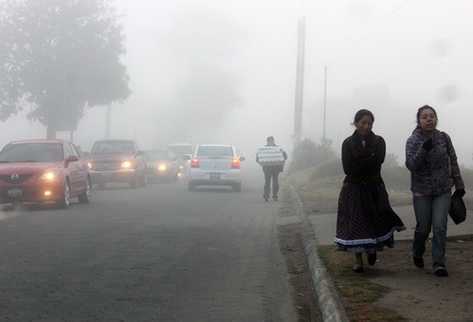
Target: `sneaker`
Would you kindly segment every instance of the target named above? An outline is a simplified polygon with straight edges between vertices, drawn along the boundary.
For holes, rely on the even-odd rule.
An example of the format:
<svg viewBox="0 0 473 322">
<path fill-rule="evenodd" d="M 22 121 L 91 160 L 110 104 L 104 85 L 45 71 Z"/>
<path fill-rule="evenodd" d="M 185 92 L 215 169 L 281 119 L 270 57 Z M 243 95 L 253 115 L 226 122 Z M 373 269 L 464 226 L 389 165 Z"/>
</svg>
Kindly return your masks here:
<svg viewBox="0 0 473 322">
<path fill-rule="evenodd" d="M 448 273 L 447 269 L 443 266 L 436 266 L 438 267 L 434 268 L 434 275 L 436 275 L 438 277 L 448 277 Z"/>
<path fill-rule="evenodd" d="M 424 268 L 424 262 L 423 257 L 415 257 L 414 255 L 413 260 L 413 261 L 416 267 L 420 268 Z"/>
<path fill-rule="evenodd" d="M 269 197 L 265 196 L 263 196 L 263 197 L 266 203 L 267 202 L 269 201 Z"/>
<path fill-rule="evenodd" d="M 358 273 L 363 273 L 364 271 L 364 267 L 362 265 L 356 264 L 352 267 L 353 272 Z"/>
<path fill-rule="evenodd" d="M 271 198 L 275 201 L 278 201 L 278 196 L 274 196 Z"/>
</svg>

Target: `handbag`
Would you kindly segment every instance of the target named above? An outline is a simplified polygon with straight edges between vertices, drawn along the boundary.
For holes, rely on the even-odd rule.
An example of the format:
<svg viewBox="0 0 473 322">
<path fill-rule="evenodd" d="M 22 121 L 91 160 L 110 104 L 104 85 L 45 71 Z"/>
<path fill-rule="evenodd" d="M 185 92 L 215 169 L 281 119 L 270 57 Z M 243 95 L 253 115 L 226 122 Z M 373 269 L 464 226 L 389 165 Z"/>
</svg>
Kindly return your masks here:
<svg viewBox="0 0 473 322">
<path fill-rule="evenodd" d="M 453 195 L 451 199 L 450 209 L 449 210 L 449 214 L 454 223 L 457 225 L 465 221 L 466 219 L 466 213 L 467 213 L 465 204 L 463 198 L 459 196 Z"/>
<path fill-rule="evenodd" d="M 451 200 L 450 208 L 449 210 L 449 214 L 454 223 L 457 225 L 465 221 L 467 212 L 465 203 L 462 196 L 459 196 L 455 194 L 453 194 Z M 451 150 L 452 148 L 448 139 L 447 138 L 446 133 L 442 132 L 447 142 L 447 152 L 449 157 L 449 161 L 451 162 L 450 157 L 451 159 Z"/>
</svg>

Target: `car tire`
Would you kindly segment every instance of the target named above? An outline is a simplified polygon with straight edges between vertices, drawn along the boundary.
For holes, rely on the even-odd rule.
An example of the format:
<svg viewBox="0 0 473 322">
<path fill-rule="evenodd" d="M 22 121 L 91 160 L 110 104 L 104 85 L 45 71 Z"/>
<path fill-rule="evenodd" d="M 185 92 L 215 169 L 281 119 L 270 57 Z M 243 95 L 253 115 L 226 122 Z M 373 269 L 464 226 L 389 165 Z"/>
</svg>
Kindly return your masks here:
<svg viewBox="0 0 473 322">
<path fill-rule="evenodd" d="M 241 192 L 242 190 L 242 184 L 240 183 L 236 184 L 235 183 L 232 187 L 233 191 L 236 192 Z"/>
<path fill-rule="evenodd" d="M 80 203 L 85 204 L 86 204 L 90 203 L 92 186 L 90 178 L 88 178 L 87 181 L 87 187 L 85 191 L 80 194 L 78 198 Z"/>
<path fill-rule="evenodd" d="M 64 189 L 63 196 L 62 200 L 59 201 L 58 206 L 61 209 L 65 209 L 69 208 L 71 203 L 70 198 L 71 200 L 70 191 L 70 185 L 68 180 L 66 179 L 64 183 Z"/>
</svg>

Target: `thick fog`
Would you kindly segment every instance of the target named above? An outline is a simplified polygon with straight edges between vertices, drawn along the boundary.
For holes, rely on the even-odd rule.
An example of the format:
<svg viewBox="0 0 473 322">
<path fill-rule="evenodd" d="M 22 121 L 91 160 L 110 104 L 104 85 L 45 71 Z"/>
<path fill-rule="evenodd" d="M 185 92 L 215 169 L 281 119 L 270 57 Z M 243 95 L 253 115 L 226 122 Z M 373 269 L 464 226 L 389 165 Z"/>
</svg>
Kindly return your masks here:
<svg viewBox="0 0 473 322">
<path fill-rule="evenodd" d="M 415 126 L 415 110 L 425 103 L 436 107 L 439 113 L 440 128 L 450 133 L 457 148 L 461 163 L 470 165 L 472 161 L 471 127 L 473 94 L 470 87 L 473 82 L 473 75 L 470 71 L 473 54 L 473 22 L 471 15 L 473 4 L 470 0 L 445 1 L 433 0 L 352 1 L 348 0 L 325 1 L 253 0 L 152 1 L 146 0 L 118 0 L 116 4 L 125 28 L 127 53 L 124 59 L 130 73 L 132 94 L 125 103 L 112 105 L 112 134 L 113 138 L 135 138 L 144 149 L 175 142 L 208 143 L 232 143 L 240 147 L 244 154 L 252 156 L 256 145 L 263 144 L 266 136 L 275 135 L 277 142 L 289 147 L 292 141 L 298 17 L 306 16 L 307 30 L 303 137 L 320 140 L 322 133 L 323 66 L 328 66 L 328 135 L 337 151 L 342 140 L 353 130 L 350 124 L 355 111 L 360 108 L 370 108 L 376 115 L 375 131 L 385 137 L 389 152 L 398 154 L 402 162 L 405 140 Z M 93 141 L 104 137 L 106 106 L 87 110 L 74 139 L 85 150 L 89 149 Z M 2 124 L 1 145 L 12 139 L 46 135 L 44 128 L 20 115 Z"/>
</svg>

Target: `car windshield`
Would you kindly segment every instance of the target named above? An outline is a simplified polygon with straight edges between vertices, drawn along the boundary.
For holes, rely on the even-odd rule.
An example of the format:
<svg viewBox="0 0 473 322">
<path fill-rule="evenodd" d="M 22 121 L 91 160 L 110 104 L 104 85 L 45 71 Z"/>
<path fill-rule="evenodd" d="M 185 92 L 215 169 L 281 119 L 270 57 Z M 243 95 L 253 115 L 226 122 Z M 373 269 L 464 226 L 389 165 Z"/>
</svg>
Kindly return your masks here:
<svg viewBox="0 0 473 322">
<path fill-rule="evenodd" d="M 228 146 L 200 146 L 197 153 L 197 156 L 202 157 L 233 157 L 233 151 L 232 147 Z"/>
<path fill-rule="evenodd" d="M 64 160 L 64 156 L 62 144 L 58 143 L 19 143 L 17 144 L 10 144 L 4 147 L 4 148 L 0 153 L 0 162 L 4 163 L 17 162 L 44 162 L 42 163 L 56 162 Z"/>
<path fill-rule="evenodd" d="M 149 151 L 145 152 L 145 158 L 147 161 L 166 160 L 171 160 L 172 158 L 172 157 L 168 151 L 160 150 L 162 151 Z"/>
<path fill-rule="evenodd" d="M 131 154 L 135 153 L 135 147 L 133 142 L 127 141 L 101 141 L 95 143 L 92 149 L 92 154 Z"/>
</svg>

